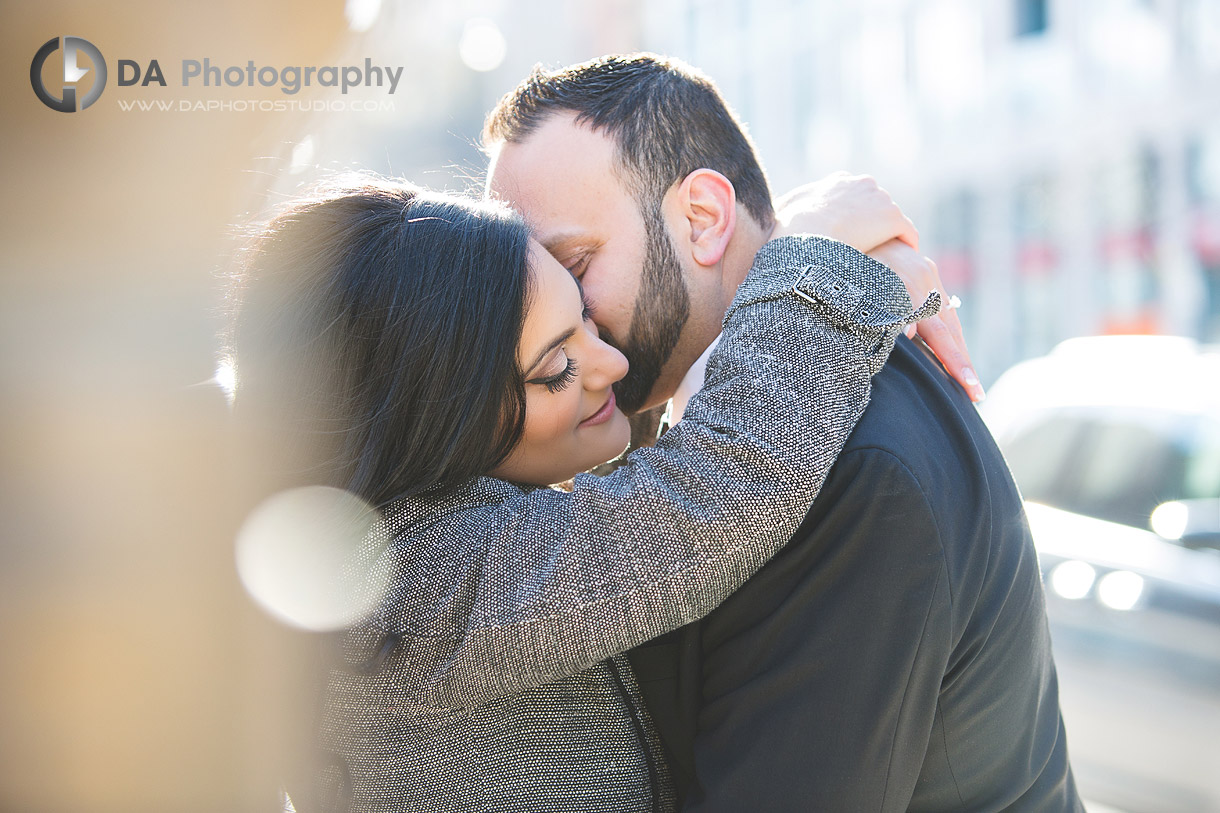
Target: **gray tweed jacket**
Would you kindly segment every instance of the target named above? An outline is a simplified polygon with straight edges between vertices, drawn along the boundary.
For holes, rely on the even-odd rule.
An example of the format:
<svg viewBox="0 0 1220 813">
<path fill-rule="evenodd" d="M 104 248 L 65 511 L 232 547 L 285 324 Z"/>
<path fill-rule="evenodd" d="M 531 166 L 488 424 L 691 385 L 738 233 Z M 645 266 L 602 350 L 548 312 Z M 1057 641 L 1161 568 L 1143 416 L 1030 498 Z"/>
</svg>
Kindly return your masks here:
<svg viewBox="0 0 1220 813">
<path fill-rule="evenodd" d="M 312 788 L 287 788 L 300 810 L 405 811 L 665 811 L 673 809 L 672 784 L 630 668 L 619 653 L 711 612 L 792 536 L 868 401 L 871 377 L 884 363 L 902 326 L 937 311 L 935 294 L 914 313 L 903 285 L 890 270 L 842 244 L 820 238 L 784 238 L 765 245 L 726 316 L 722 338 L 708 365 L 705 387 L 655 447 L 632 451 L 626 464 L 607 477 L 578 476 L 570 493 L 480 478 L 447 498 L 415 497 L 390 504 L 367 541 L 360 566 L 375 570 L 391 584 L 376 613 L 343 635 L 340 659 L 328 674 L 318 738 L 330 764 L 316 771 Z"/>
</svg>

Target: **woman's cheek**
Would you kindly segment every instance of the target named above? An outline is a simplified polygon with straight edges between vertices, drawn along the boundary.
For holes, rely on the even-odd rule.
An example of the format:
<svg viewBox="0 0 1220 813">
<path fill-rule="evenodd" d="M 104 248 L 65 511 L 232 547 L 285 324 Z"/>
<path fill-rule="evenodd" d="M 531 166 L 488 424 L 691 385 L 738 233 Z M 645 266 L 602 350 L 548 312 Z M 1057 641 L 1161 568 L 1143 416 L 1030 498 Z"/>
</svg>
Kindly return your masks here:
<svg viewBox="0 0 1220 813">
<path fill-rule="evenodd" d="M 580 390 L 576 381 L 566 389 L 554 395 L 550 417 L 551 417 L 549 429 L 552 437 L 557 439 L 571 432 L 580 419 L 577 413 L 580 405 Z"/>
<path fill-rule="evenodd" d="M 574 424 L 575 420 L 568 420 L 568 415 L 574 415 L 573 411 L 575 402 L 571 397 L 570 387 L 569 390 L 541 395 L 527 403 L 526 439 L 535 443 L 546 443 L 557 439 L 564 431 L 564 427 Z"/>
</svg>

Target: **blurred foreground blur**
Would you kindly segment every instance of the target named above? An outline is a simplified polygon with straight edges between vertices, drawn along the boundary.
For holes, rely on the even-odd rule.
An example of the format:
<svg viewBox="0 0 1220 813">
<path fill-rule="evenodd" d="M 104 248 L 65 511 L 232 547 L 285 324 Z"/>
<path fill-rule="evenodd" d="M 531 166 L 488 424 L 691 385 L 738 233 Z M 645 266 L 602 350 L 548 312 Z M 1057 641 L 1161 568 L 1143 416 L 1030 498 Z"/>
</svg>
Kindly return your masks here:
<svg viewBox="0 0 1220 813">
<path fill-rule="evenodd" d="M 982 409 L 999 441 L 1025 498 L 1043 572 L 1071 753 L 1079 785 L 1085 797 L 1133 813 L 1203 813 L 1220 810 L 1220 576 L 1220 349 L 1203 349 L 1188 339 L 1128 336 L 1071 340 L 1047 356 L 1019 364 L 999 378 Z"/>
<path fill-rule="evenodd" d="M 302 739 L 301 635 L 275 623 L 249 599 L 235 571 L 233 538 L 251 500 L 235 458 L 224 395 L 214 384 L 220 279 L 232 229 L 257 205 L 267 177 L 251 170 L 296 128 L 288 115 L 123 111 L 119 99 L 187 101 L 203 97 L 198 88 L 179 89 L 176 62 L 190 57 L 241 64 L 253 57 L 274 64 L 328 64 L 347 33 L 342 3 L 92 3 L 60 0 L 52 3 L 5 3 L 0 52 L 3 199 L 0 203 L 0 536 L 0 810 L 8 812 L 146 813 L 274 810 L 284 759 Z M 31 59 L 50 37 L 87 38 L 109 63 L 109 78 L 98 103 L 69 114 L 45 108 L 31 88 Z M 160 60 L 170 87 L 118 86 L 120 60 Z M 63 81 L 63 49 L 46 62 L 44 78 Z M 83 83 L 95 82 L 98 71 L 82 60 Z"/>
</svg>

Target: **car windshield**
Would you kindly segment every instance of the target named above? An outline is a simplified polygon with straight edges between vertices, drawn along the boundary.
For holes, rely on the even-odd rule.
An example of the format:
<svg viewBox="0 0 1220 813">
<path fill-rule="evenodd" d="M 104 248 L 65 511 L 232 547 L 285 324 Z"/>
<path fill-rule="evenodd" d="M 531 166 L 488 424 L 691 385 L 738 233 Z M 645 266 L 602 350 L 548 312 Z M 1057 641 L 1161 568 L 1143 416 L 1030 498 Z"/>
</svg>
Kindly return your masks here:
<svg viewBox="0 0 1220 813">
<path fill-rule="evenodd" d="M 1220 498 L 1220 422 L 1207 417 L 1140 411 L 1083 408 L 1042 414 L 1006 438 L 1005 455 L 1026 499 L 1066 510 L 1145 529 L 1156 506 L 1173 499 Z"/>
</svg>

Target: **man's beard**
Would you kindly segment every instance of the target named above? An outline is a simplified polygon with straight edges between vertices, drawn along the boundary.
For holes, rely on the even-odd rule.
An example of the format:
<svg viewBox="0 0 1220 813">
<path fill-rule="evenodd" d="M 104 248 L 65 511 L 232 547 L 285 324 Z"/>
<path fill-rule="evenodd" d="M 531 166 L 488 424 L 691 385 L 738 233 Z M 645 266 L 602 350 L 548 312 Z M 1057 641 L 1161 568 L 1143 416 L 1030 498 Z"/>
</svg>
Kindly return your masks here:
<svg viewBox="0 0 1220 813">
<path fill-rule="evenodd" d="M 629 415 L 641 410 L 677 343 L 690 312 L 690 298 L 682 273 L 681 265 L 658 206 L 652 211 L 641 210 L 644 220 L 647 244 L 640 285 L 627 339 L 619 348 L 629 362 L 629 372 L 614 387 L 618 406 Z"/>
</svg>

